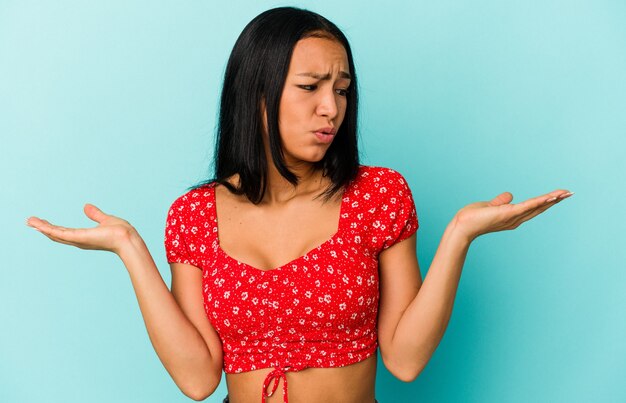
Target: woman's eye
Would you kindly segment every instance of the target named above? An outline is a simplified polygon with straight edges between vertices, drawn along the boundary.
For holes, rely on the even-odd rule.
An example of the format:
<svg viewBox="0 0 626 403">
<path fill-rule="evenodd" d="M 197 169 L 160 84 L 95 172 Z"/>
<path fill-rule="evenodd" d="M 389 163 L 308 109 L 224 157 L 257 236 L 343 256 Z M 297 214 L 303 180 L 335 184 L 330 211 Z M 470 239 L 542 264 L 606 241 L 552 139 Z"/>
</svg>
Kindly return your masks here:
<svg viewBox="0 0 626 403">
<path fill-rule="evenodd" d="M 307 91 L 312 91 L 316 89 L 318 87 L 315 85 L 299 85 L 299 88 L 303 89 Z"/>
<path fill-rule="evenodd" d="M 340 95 L 345 97 L 345 95 L 346 97 L 349 91 L 348 89 L 337 89 L 336 92 Z"/>
</svg>

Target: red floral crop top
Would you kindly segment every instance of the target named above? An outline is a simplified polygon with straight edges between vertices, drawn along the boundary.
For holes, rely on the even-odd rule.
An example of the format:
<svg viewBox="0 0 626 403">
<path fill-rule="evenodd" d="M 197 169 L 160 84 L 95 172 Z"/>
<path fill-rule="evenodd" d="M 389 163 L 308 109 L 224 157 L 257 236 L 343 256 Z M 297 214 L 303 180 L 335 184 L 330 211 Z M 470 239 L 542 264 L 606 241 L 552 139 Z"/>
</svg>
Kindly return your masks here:
<svg viewBox="0 0 626 403">
<path fill-rule="evenodd" d="M 282 377 L 284 401 L 288 402 L 286 371 L 298 371 L 308 367 L 341 367 L 362 361 L 376 353 L 379 292 L 378 254 L 395 243 L 411 236 L 419 227 L 412 195 L 404 176 L 389 168 L 360 166 L 357 177 L 346 186 L 341 203 L 338 230 L 330 239 L 301 256 L 273 270 L 261 270 L 232 258 L 220 248 L 215 202 L 214 182 L 190 191 L 174 201 L 168 213 L 165 231 L 165 245 L 168 263 L 179 262 L 199 267 L 203 272 L 203 298 L 206 315 L 222 341 L 225 373 L 236 373 L 272 367 L 263 386 L 262 401 L 273 394 Z M 271 391 L 266 390 L 273 379 L 274 383 Z"/>
</svg>

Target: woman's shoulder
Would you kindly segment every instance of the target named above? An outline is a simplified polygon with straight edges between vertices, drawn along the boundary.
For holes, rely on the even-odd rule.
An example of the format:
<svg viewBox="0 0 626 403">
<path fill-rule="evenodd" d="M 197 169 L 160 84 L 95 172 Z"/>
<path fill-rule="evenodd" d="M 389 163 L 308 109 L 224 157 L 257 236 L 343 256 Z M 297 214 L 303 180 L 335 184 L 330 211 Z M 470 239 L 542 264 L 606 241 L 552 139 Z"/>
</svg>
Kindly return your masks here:
<svg viewBox="0 0 626 403">
<path fill-rule="evenodd" d="M 212 190 L 215 186 L 217 182 L 205 182 L 189 189 L 184 193 L 176 197 L 172 203 L 170 209 L 176 209 L 180 211 L 185 210 L 193 210 L 202 204 L 209 202 L 212 195 Z"/>
<path fill-rule="evenodd" d="M 201 230 L 209 227 L 213 217 L 211 206 L 212 197 L 211 190 L 213 183 L 205 183 L 192 188 L 176 198 L 171 205 L 167 214 L 165 229 L 165 245 L 168 263 L 185 263 L 200 267 L 196 252 L 196 245 L 202 245 L 197 249 L 202 252 L 203 245 L 200 236 Z"/>
<path fill-rule="evenodd" d="M 397 185 L 404 186 L 407 182 L 404 176 L 396 170 L 388 167 L 367 165 L 360 165 L 358 173 L 355 181 L 364 185 L 373 186 L 377 188 L 383 185 Z"/>
<path fill-rule="evenodd" d="M 372 248 L 377 253 L 406 238 L 413 234 L 419 226 L 412 193 L 404 176 L 394 169 L 378 166 L 361 166 L 359 172 L 359 178 L 353 194 L 357 198 L 352 205 L 364 217 L 360 228 L 365 231 L 363 236 Z"/>
</svg>

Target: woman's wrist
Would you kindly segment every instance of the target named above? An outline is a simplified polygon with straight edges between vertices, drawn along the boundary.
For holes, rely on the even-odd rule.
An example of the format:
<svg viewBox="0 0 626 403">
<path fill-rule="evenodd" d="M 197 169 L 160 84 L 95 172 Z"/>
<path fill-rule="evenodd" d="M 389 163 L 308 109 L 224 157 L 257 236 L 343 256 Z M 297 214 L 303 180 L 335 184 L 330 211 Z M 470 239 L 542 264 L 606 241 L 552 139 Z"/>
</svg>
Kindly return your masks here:
<svg viewBox="0 0 626 403">
<path fill-rule="evenodd" d="M 130 227 L 120 238 L 119 244 L 115 251 L 114 251 L 125 263 L 133 257 L 142 252 L 148 249 L 147 248 L 143 240 L 137 231 L 134 227 Z"/>
<path fill-rule="evenodd" d="M 464 227 L 463 223 L 458 220 L 458 216 L 456 214 L 448 225 L 445 231 L 446 233 L 450 234 L 450 237 L 461 243 L 465 246 L 469 246 L 479 235 L 473 234 Z"/>
</svg>

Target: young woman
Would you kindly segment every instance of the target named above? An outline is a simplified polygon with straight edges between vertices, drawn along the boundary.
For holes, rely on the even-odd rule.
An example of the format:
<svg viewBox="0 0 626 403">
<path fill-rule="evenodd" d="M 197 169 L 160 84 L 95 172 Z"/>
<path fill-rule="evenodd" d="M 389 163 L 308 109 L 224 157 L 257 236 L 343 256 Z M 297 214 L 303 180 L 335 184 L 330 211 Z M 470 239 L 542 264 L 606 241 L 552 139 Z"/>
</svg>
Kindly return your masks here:
<svg viewBox="0 0 626 403">
<path fill-rule="evenodd" d="M 264 12 L 247 25 L 237 41 L 228 62 L 221 99 L 215 177 L 174 200 L 166 221 L 165 246 L 172 273 L 171 291 L 166 287 L 144 242 L 130 223 L 87 204 L 83 211 L 99 226 L 88 229 L 64 228 L 32 216 L 27 223 L 55 241 L 86 249 L 108 250 L 118 254 L 128 270 L 152 344 L 165 367 L 184 394 L 199 401 L 214 393 L 225 370 L 230 403 L 265 402 L 375 402 L 376 352 L 379 346 L 384 365 L 399 379 L 410 383 L 428 363 L 448 324 L 464 260 L 471 242 L 484 233 L 513 229 L 572 194 L 561 189 L 514 205 L 508 191 L 489 201 L 469 204 L 457 213 L 447 227 L 423 285 L 416 255 L 417 216 L 410 189 L 401 174 L 391 169 L 359 165 L 357 145 L 357 81 L 350 46 L 341 31 L 330 21 L 312 12 L 293 8 L 278 8 Z"/>
</svg>

